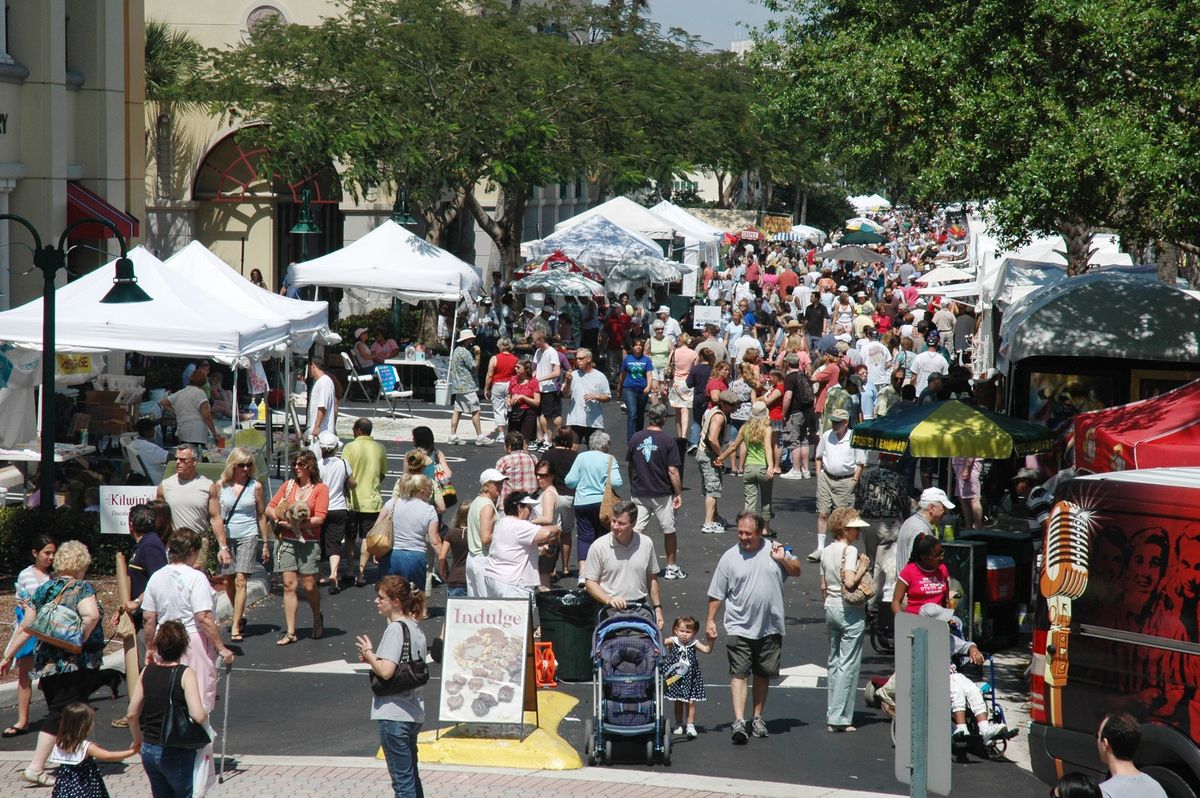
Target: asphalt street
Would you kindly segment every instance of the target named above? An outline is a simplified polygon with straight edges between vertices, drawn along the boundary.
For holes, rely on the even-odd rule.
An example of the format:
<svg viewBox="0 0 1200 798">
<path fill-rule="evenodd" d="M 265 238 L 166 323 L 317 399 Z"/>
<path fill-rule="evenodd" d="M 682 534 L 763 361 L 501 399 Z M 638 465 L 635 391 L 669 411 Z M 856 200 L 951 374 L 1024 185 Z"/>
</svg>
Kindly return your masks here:
<svg viewBox="0 0 1200 798">
<path fill-rule="evenodd" d="M 797 686 L 773 686 L 764 713 L 771 736 L 734 747 L 729 739 L 730 707 L 724 646 L 720 637 L 712 654 L 700 657 L 708 698 L 696 714 L 701 735 L 694 741 L 677 740 L 671 770 L 690 774 L 742 778 L 902 794 L 909 791 L 893 777 L 893 752 L 886 715 L 859 703 L 853 735 L 826 732 L 824 678 L 827 641 L 817 568 L 805 561 L 802 575 L 785 586 L 787 625 L 783 654 L 784 670 L 805 668 L 808 677 L 786 679 Z M 364 632 L 376 637 L 385 625 L 373 609 L 371 588 L 347 588 L 338 596 L 321 595 L 326 634 L 319 642 L 307 638 L 311 620 L 306 606 L 301 605 L 298 644 L 277 648 L 282 619 L 278 586 L 273 594 L 249 611 L 245 642 L 231 647 L 238 655 L 230 681 L 222 674 L 219 691 L 230 698 L 228 746 L 232 755 L 361 756 L 373 754 L 377 746 L 377 727 L 367 719 L 370 697 L 366 677 L 357 665 L 353 636 Z M 661 581 L 666 622 L 681 614 L 704 618 L 707 586 L 720 553 L 737 542 L 735 534 L 701 535 L 702 505 L 694 460 L 685 457 L 684 502 L 679 519 L 679 562 L 689 576 L 686 580 Z M 812 549 L 815 541 L 815 480 L 775 481 L 777 539 L 792 545 L 800 557 Z M 966 764 L 953 764 L 954 796 L 979 795 L 1002 784 L 1009 795 L 1042 794 L 1044 786 L 1015 762 L 972 759 Z M 503 454 L 502 447 L 444 446 L 454 471 L 460 499 L 469 500 L 475 491 L 477 475 Z M 591 684 L 561 684 L 560 689 L 581 700 L 560 731 L 576 748 L 582 747 L 583 719 L 591 712 Z M 108 721 L 125 712 L 125 696 L 114 702 L 97 697 L 97 742 L 108 747 L 128 739 L 125 732 L 111 728 Z M 741 479 L 726 475 L 720 515 L 732 520 L 742 507 Z M 860 686 L 872 675 L 888 675 L 893 658 L 878 655 L 865 642 Z M 425 629 L 428 636 L 436 635 L 445 603 L 444 588 L 435 588 Z M 440 442 L 446 439 L 446 413 L 426 406 L 417 413 L 429 419 Z M 376 435 L 388 447 L 393 472 L 399 471 L 401 453 L 408 448 L 390 435 Z M 607 429 L 622 432 L 625 418 L 614 402 L 606 408 Z M 436 682 L 426 690 L 427 730 L 436 724 Z M 0 740 L 0 751 L 29 750 L 32 737 Z M 625 436 L 614 433 L 614 454 L 624 462 Z M 613 767 L 645 768 L 635 761 Z M 220 721 L 223 707 L 218 703 L 215 720 Z M 352 422 L 352 407 L 342 412 Z"/>
</svg>

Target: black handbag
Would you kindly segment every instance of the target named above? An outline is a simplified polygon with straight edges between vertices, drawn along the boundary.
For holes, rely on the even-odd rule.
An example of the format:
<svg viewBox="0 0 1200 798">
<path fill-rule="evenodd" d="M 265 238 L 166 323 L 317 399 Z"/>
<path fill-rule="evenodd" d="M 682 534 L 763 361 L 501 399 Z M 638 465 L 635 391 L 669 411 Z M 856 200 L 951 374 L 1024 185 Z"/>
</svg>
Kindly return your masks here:
<svg viewBox="0 0 1200 798">
<path fill-rule="evenodd" d="M 167 707 L 160 737 L 160 746 L 196 750 L 209 745 L 212 741 L 208 731 L 201 725 L 192 720 L 187 711 L 177 712 L 174 699 L 174 690 L 180 669 L 187 666 L 177 665 L 173 669 Z"/>
<path fill-rule="evenodd" d="M 423 660 L 413 660 L 411 652 L 411 640 L 407 624 L 399 622 L 402 628 L 403 642 L 401 657 L 391 678 L 385 680 L 378 676 L 373 670 L 368 673 L 373 694 L 377 696 L 389 696 L 409 691 L 424 686 L 430 679 L 427 663 Z"/>
</svg>

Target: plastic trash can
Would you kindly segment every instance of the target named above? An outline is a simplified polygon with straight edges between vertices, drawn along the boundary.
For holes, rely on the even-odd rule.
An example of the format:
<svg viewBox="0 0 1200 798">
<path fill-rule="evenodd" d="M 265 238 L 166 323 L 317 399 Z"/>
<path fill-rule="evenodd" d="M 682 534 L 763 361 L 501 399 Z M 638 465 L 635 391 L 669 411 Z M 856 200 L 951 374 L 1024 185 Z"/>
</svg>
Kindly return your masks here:
<svg viewBox="0 0 1200 798">
<path fill-rule="evenodd" d="M 557 665 L 556 679 L 566 681 L 590 681 L 593 673 L 591 652 L 592 638 L 595 628 L 598 605 L 584 589 L 566 590 L 558 589 L 537 593 L 536 601 L 541 623 L 541 641 L 552 643 Z"/>
</svg>

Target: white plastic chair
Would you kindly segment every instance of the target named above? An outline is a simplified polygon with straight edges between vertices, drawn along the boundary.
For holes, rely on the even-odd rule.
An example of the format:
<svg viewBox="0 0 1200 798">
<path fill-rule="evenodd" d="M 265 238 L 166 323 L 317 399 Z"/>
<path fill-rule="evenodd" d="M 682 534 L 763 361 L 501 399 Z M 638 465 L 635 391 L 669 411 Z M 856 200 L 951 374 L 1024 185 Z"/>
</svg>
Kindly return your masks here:
<svg viewBox="0 0 1200 798">
<path fill-rule="evenodd" d="M 414 392 L 410 389 L 405 389 L 399 378 L 395 367 L 391 365 L 378 365 L 373 368 L 380 388 L 380 396 L 386 400 L 391 417 L 396 418 L 395 402 L 400 399 L 404 399 L 408 408 L 409 417 L 415 418 L 411 406 L 411 399 Z"/>
<path fill-rule="evenodd" d="M 348 372 L 347 377 L 348 385 L 345 398 L 349 399 L 354 385 L 358 386 L 365 402 L 372 403 L 375 401 L 369 395 L 365 386 L 375 384 L 375 376 L 371 374 L 359 374 L 356 369 L 348 352 L 341 352 L 341 359 Z"/>
</svg>

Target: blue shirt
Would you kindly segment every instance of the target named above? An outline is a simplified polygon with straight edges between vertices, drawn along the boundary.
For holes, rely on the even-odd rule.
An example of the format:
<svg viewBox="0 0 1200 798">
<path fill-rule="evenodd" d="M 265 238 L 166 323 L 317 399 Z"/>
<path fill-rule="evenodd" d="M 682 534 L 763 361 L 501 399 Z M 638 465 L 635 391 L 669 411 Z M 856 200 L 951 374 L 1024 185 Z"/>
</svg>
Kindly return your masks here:
<svg viewBox="0 0 1200 798">
<path fill-rule="evenodd" d="M 752 327 L 756 325 L 756 317 L 753 311 L 747 311 L 743 316 L 743 327 Z"/>
<path fill-rule="evenodd" d="M 576 490 L 575 506 L 584 506 L 601 503 L 609 470 L 609 464 L 612 463 L 612 485 L 615 489 L 623 485 L 619 463 L 608 452 L 598 451 L 588 451 L 579 453 L 564 480 L 566 485 Z"/>
<path fill-rule="evenodd" d="M 640 358 L 636 358 L 632 355 L 626 355 L 622 363 L 622 371 L 625 376 L 622 387 L 641 390 L 647 388 L 647 372 L 653 370 L 653 364 L 650 356 L 644 355 Z"/>
</svg>

